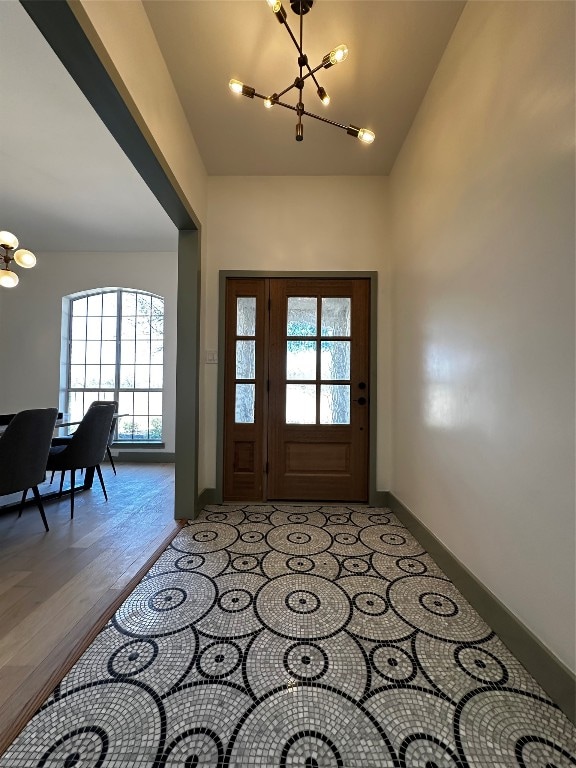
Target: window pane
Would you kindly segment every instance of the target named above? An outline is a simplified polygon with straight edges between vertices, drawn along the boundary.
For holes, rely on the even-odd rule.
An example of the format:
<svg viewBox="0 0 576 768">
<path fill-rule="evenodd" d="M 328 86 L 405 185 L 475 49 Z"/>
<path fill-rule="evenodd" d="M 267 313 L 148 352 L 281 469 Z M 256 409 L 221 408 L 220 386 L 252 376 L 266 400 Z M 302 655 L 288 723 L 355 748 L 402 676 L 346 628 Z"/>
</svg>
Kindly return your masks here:
<svg viewBox="0 0 576 768">
<path fill-rule="evenodd" d="M 350 424 L 350 387 L 347 385 L 322 385 L 320 396 L 320 424 Z"/>
<path fill-rule="evenodd" d="M 162 416 L 153 416 L 149 418 L 149 430 L 148 439 L 151 441 L 162 441 Z"/>
<path fill-rule="evenodd" d="M 135 388 L 146 389 L 150 386 L 150 374 L 148 366 L 139 365 L 135 365 Z"/>
<path fill-rule="evenodd" d="M 314 297 L 288 297 L 287 327 L 287 336 L 312 336 L 316 334 L 317 320 L 317 299 Z"/>
<path fill-rule="evenodd" d="M 328 379 L 350 380 L 350 342 L 346 341 L 323 341 L 321 344 L 321 377 L 323 380 Z"/>
<path fill-rule="evenodd" d="M 108 387 L 113 388 L 115 385 L 115 365 L 101 365 L 101 380 L 100 385 L 104 387 Z M 105 399 L 113 399 L 112 397 Z"/>
<path fill-rule="evenodd" d="M 162 389 L 163 384 L 163 366 L 159 365 L 150 365 L 150 388 Z"/>
<path fill-rule="evenodd" d="M 236 384 L 235 415 L 235 423 L 254 423 L 255 388 L 255 384 Z"/>
<path fill-rule="evenodd" d="M 118 412 L 122 414 L 131 414 L 133 411 L 133 392 L 122 392 L 122 390 L 119 394 L 119 401 Z"/>
<path fill-rule="evenodd" d="M 136 293 L 122 291 L 122 313 L 123 317 L 136 314 Z"/>
<path fill-rule="evenodd" d="M 322 336 L 351 336 L 351 298 L 330 297 L 322 299 L 322 307 L 321 330 Z"/>
<path fill-rule="evenodd" d="M 120 371 L 120 386 L 123 388 L 129 388 L 134 387 L 134 366 L 122 364 Z"/>
<path fill-rule="evenodd" d="M 149 413 L 152 415 L 162 415 L 162 401 L 163 397 L 161 392 L 150 392 L 149 397 Z"/>
<path fill-rule="evenodd" d="M 121 329 L 121 339 L 134 339 L 136 334 L 136 318 L 128 316 L 130 317 L 123 316 L 122 320 Z"/>
<path fill-rule="evenodd" d="M 316 386 L 312 384 L 288 384 L 286 387 L 286 424 L 316 424 Z"/>
<path fill-rule="evenodd" d="M 135 341 L 121 341 L 121 363 L 131 363 L 135 362 Z"/>
<path fill-rule="evenodd" d="M 163 364 L 163 343 L 159 342 L 153 340 L 151 344 L 150 357 L 150 363 Z"/>
<path fill-rule="evenodd" d="M 89 364 L 95 365 L 100 362 L 101 342 L 99 341 L 88 341 L 86 344 L 86 363 Z"/>
<path fill-rule="evenodd" d="M 151 295 L 142 294 L 138 293 L 136 298 L 137 312 L 138 315 L 144 315 L 148 317 L 151 311 Z"/>
<path fill-rule="evenodd" d="M 148 393 L 138 392 L 134 392 L 134 413 L 140 415 L 144 414 L 148 415 Z"/>
<path fill-rule="evenodd" d="M 87 317 L 87 338 L 94 340 L 101 340 L 101 317 Z"/>
<path fill-rule="evenodd" d="M 83 387 L 85 386 L 85 369 L 84 365 L 71 365 L 70 372 L 70 386 L 74 388 Z"/>
<path fill-rule="evenodd" d="M 84 412 L 84 392 L 72 392 L 69 397 L 68 404 L 68 415 L 70 421 L 78 421 L 82 419 Z"/>
<path fill-rule="evenodd" d="M 316 341 L 287 341 L 286 369 L 286 378 L 289 380 L 306 379 L 311 380 L 316 380 Z"/>
<path fill-rule="evenodd" d="M 108 340 L 116 340 L 117 321 L 115 317 L 102 317 L 102 338 Z"/>
<path fill-rule="evenodd" d="M 76 317 L 85 316 L 87 313 L 87 299 L 85 298 L 77 299 L 72 301 L 72 314 Z"/>
<path fill-rule="evenodd" d="M 114 365 L 116 361 L 116 343 L 113 341 L 105 341 L 101 343 L 101 363 L 109 365 Z"/>
<path fill-rule="evenodd" d="M 138 316 L 136 322 L 136 338 L 144 340 L 150 338 L 150 318 L 147 314 L 147 316 Z"/>
<path fill-rule="evenodd" d="M 164 311 L 164 301 L 162 298 L 153 296 L 152 299 L 152 308 L 151 306 L 152 315 L 156 317 L 163 317 Z"/>
<path fill-rule="evenodd" d="M 81 340 L 86 338 L 86 317 L 73 317 L 72 322 L 72 339 L 77 339 Z"/>
<path fill-rule="evenodd" d="M 163 338 L 163 330 L 164 326 L 163 313 L 158 313 L 154 312 L 150 319 L 151 331 L 151 338 L 155 339 L 159 339 Z"/>
<path fill-rule="evenodd" d="M 140 364 L 144 364 L 148 365 L 150 361 L 150 345 L 149 341 L 136 341 L 136 362 Z"/>
<path fill-rule="evenodd" d="M 87 315 L 95 317 L 100 317 L 102 313 L 102 294 L 95 294 L 87 297 L 88 304 L 87 305 Z"/>
<path fill-rule="evenodd" d="M 74 340 L 71 345 L 70 362 L 73 364 L 83 364 L 85 361 L 85 342 L 78 340 Z"/>
<path fill-rule="evenodd" d="M 237 300 L 237 317 L 236 336 L 256 336 L 256 297 L 239 297 Z"/>
<path fill-rule="evenodd" d="M 108 292 L 103 294 L 103 306 L 102 311 L 103 315 L 116 317 L 117 313 L 117 292 Z"/>
<path fill-rule="evenodd" d="M 96 387 L 96 388 L 100 386 L 100 365 L 86 365 L 86 387 Z"/>
<path fill-rule="evenodd" d="M 236 378 L 241 379 L 255 379 L 255 341 L 236 341 Z"/>
</svg>

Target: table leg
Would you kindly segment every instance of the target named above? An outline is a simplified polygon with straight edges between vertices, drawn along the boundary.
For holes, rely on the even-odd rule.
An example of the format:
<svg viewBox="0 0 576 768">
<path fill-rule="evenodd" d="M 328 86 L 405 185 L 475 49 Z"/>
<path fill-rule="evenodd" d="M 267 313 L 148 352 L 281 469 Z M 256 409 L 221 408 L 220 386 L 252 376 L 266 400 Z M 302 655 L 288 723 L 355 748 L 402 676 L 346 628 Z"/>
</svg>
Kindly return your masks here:
<svg viewBox="0 0 576 768">
<path fill-rule="evenodd" d="M 90 467 L 85 469 L 84 478 L 84 482 L 83 489 L 91 489 L 93 482 L 94 477 L 95 467 Z"/>
</svg>

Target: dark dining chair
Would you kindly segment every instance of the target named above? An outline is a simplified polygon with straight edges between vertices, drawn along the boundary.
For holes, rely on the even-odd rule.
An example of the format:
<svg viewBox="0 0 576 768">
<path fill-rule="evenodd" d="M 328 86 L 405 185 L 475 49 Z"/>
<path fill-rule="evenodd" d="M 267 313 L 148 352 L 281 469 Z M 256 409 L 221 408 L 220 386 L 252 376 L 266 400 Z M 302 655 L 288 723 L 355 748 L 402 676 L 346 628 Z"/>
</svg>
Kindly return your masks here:
<svg viewBox="0 0 576 768">
<path fill-rule="evenodd" d="M 111 424 L 106 450 L 107 455 L 115 475 L 117 474 L 110 447 L 112 444 L 114 437 L 116 422 L 116 417 L 114 417 Z M 73 435 L 67 435 L 53 437 L 52 446 L 65 445 L 69 443 Z M 115 405 L 115 414 L 118 410 L 118 401 L 114 400 L 96 400 L 90 404 L 89 408 L 100 405 L 107 405 L 111 403 Z M 50 482 L 51 484 L 54 477 L 54 471 L 52 471 Z M 61 479 L 61 487 L 62 489 L 63 476 Z"/>
<path fill-rule="evenodd" d="M 13 416 L 0 439 L 0 496 L 23 491 L 19 514 L 21 515 L 28 491 L 31 487 L 46 530 L 49 532 L 49 528 L 38 488 L 45 478 L 46 465 L 57 415 L 57 408 L 46 408 L 21 411 Z"/>
<path fill-rule="evenodd" d="M 108 498 L 100 466 L 106 452 L 111 426 L 117 406 L 111 401 L 104 404 L 95 406 L 89 408 L 69 441 L 62 445 L 52 445 L 48 454 L 47 470 L 52 472 L 61 471 L 62 475 L 60 486 L 60 493 L 62 492 L 64 473 L 69 470 L 71 474 L 71 516 L 73 520 L 74 510 L 75 478 L 77 469 L 96 469 L 106 501 Z"/>
</svg>

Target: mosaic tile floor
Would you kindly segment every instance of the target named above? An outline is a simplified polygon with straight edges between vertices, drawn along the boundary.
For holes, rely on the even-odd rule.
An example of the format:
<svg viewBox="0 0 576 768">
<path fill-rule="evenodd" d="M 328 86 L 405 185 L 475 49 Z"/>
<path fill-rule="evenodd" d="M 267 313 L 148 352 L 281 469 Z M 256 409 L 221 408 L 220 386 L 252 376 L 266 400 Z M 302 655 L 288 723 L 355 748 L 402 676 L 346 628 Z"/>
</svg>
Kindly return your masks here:
<svg viewBox="0 0 576 768">
<path fill-rule="evenodd" d="M 0 768 L 200 767 L 397 768 L 495 767 L 564 768 L 576 765 L 576 730 L 468 604 L 413 537 L 388 510 L 358 507 L 282 505 L 234 506 L 209 506 L 197 521 L 186 526 L 1 759 Z"/>
</svg>

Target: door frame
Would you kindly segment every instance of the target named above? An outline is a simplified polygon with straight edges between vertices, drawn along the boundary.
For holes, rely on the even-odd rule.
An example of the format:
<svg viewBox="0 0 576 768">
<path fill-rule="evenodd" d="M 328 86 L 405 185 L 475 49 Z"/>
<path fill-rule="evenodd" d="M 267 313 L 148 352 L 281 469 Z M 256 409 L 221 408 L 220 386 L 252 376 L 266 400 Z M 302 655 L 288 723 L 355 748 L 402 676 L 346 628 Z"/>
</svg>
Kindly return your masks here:
<svg viewBox="0 0 576 768">
<path fill-rule="evenodd" d="M 222 503 L 223 497 L 224 453 L 224 381 L 226 282 L 227 278 L 295 278 L 310 279 L 314 278 L 331 279 L 363 278 L 370 280 L 370 329 L 369 392 L 373 393 L 370 402 L 369 427 L 368 503 L 372 505 L 377 504 L 378 495 L 376 487 L 377 413 L 377 334 L 378 328 L 377 317 L 378 273 L 374 271 L 277 271 L 255 270 L 219 270 L 218 340 L 217 432 L 216 483 L 215 503 Z"/>
</svg>

